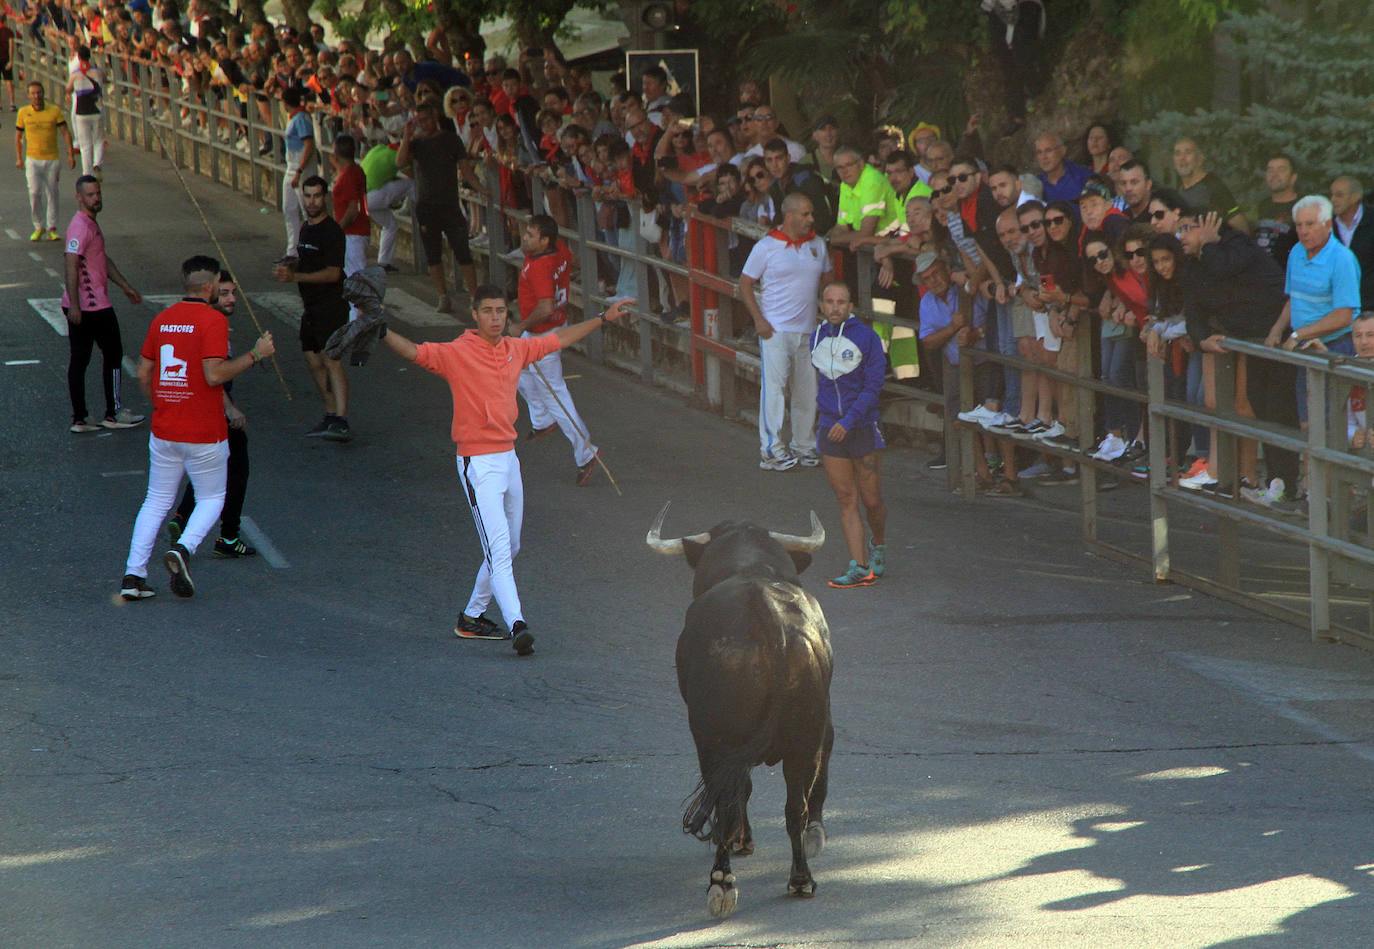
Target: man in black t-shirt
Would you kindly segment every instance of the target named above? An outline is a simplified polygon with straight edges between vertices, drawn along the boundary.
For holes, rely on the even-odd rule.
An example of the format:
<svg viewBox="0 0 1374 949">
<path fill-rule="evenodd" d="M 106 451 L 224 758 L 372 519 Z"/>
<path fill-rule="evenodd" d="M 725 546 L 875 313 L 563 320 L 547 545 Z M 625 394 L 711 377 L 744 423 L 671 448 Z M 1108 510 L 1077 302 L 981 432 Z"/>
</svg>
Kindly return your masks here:
<svg viewBox="0 0 1374 949">
<path fill-rule="evenodd" d="M 1270 253 L 1281 268 L 1286 268 L 1289 253 L 1297 241 L 1296 233 L 1293 228 L 1292 208 L 1298 197 L 1295 187 L 1297 178 L 1292 158 L 1284 154 L 1279 154 L 1270 159 L 1265 166 L 1264 183 L 1270 195 L 1259 201 L 1255 239 L 1258 246 Z"/>
<path fill-rule="evenodd" d="M 348 307 L 342 293 L 345 239 L 342 229 L 329 213 L 327 180 L 315 174 L 302 184 L 302 204 L 306 219 L 299 232 L 298 250 L 299 258 L 293 267 L 288 259 L 275 267 L 274 276 L 279 281 L 297 283 L 304 307 L 300 326 L 300 338 L 305 362 L 323 402 L 325 414 L 321 422 L 305 434 L 309 437 L 321 437 L 335 441 L 349 441 L 351 434 L 347 420 L 348 384 L 343 364 L 322 354 L 331 334 L 348 320 Z"/>
<path fill-rule="evenodd" d="M 476 271 L 468 242 L 468 225 L 460 207 L 458 183 L 460 173 L 476 191 L 485 191 L 472 171 L 467 150 L 449 122 L 440 122 L 439 109 L 430 102 L 417 106 L 415 117 L 407 122 L 397 157 L 397 169 L 408 170 L 416 185 L 415 218 L 430 277 L 439 295 L 438 311 L 445 314 L 454 312 L 448 293 L 443 260 L 443 238 L 447 236 L 456 267 L 462 274 L 465 287 L 470 297 L 477 285 Z"/>
</svg>

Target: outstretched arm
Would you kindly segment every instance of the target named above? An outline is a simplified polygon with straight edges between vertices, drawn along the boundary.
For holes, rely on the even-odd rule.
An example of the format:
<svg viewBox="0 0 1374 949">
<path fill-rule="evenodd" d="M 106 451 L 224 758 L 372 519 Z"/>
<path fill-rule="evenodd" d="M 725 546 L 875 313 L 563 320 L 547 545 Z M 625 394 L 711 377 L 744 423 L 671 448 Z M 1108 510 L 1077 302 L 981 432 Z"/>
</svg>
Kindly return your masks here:
<svg viewBox="0 0 1374 949">
<path fill-rule="evenodd" d="M 415 361 L 418 355 L 418 346 L 407 338 L 387 327 L 382 338 L 391 349 L 399 356 L 409 361 Z"/>
<path fill-rule="evenodd" d="M 554 332 L 560 343 L 560 348 L 566 348 L 581 340 L 599 328 L 603 322 L 613 322 L 617 320 L 624 314 L 625 310 L 635 300 L 622 300 L 617 302 L 599 319 L 588 319 L 576 324 L 565 325 Z"/>
</svg>

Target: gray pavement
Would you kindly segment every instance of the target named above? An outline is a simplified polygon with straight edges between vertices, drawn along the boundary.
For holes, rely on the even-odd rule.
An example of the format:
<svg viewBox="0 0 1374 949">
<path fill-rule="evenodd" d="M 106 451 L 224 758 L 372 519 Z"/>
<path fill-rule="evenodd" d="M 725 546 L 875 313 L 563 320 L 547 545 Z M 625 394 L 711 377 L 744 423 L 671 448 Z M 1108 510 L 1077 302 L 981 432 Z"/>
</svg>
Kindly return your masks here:
<svg viewBox="0 0 1374 949">
<path fill-rule="evenodd" d="M 0 945 L 20 947 L 437 947 L 1320 946 L 1369 944 L 1374 837 L 1370 824 L 1374 663 L 1366 652 L 1308 642 L 1304 634 L 1083 553 L 1067 504 L 953 499 L 913 452 L 888 453 L 889 575 L 873 589 L 834 592 L 823 584 L 845 561 L 832 499 L 820 472 L 760 473 L 751 432 L 571 355 L 571 391 L 625 494 L 618 498 L 602 476 L 576 489 L 569 445 L 557 434 L 523 449 L 527 522 L 517 571 L 539 652 L 521 661 L 504 644 L 457 642 L 450 632 L 480 558 L 453 468 L 447 388 L 384 352 L 352 375 L 354 443 L 337 446 L 300 437 L 320 413 L 266 272 L 281 243 L 278 216 L 200 181 L 211 223 L 279 341 L 290 400 L 269 370 L 249 373 L 236 391 L 248 414 L 253 471 L 246 512 L 279 556 L 240 562 L 195 558 L 196 598 L 175 601 L 155 564 L 156 599 L 124 605 L 115 594 L 146 475 L 146 431 L 67 435 L 66 343 L 27 301 L 58 296 L 61 246 L 5 238 L 0 263 L 0 545 L 4 566 L 0 630 Z M 673 647 L 691 587 L 686 564 L 652 555 L 641 540 L 656 510 L 669 498 L 668 532 L 696 531 L 729 517 L 800 532 L 814 507 L 832 534 L 805 580 L 827 610 L 835 648 L 835 752 L 816 899 L 789 900 L 781 775 L 759 768 L 752 811 L 759 852 L 737 863 L 742 895 L 735 916 L 716 924 L 704 912 L 710 850 L 680 833 L 681 804 L 695 782 L 695 759 L 673 673 Z M 108 164 L 104 226 L 111 254 L 146 294 L 174 294 L 176 263 L 208 244 L 169 167 L 117 145 Z M 29 232 L 18 171 L 0 194 L 0 231 Z M 127 350 L 135 353 L 153 309 L 118 302 Z M 246 346 L 254 331 L 242 313 L 234 337 Z M 444 338 L 446 326 L 411 328 L 418 338 Z M 399 288 L 428 300 L 413 278 Z"/>
</svg>

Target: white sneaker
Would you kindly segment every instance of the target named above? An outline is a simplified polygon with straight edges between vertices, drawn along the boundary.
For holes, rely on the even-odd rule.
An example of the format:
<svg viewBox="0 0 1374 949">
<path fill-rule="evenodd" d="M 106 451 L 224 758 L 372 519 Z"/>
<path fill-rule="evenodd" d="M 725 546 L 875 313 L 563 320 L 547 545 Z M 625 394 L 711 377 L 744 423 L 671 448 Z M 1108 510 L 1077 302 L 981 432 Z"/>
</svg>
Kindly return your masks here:
<svg viewBox="0 0 1374 949">
<path fill-rule="evenodd" d="M 1029 480 L 1048 476 L 1052 473 L 1052 469 L 1043 461 L 1038 461 L 1027 468 L 1017 472 L 1018 479 L 1023 480 Z"/>
<path fill-rule="evenodd" d="M 143 422 L 147 418 L 143 415 L 134 413 L 126 408 L 120 408 L 114 416 L 104 418 L 101 423 L 104 428 L 111 429 L 125 429 L 135 427 Z"/>
<path fill-rule="evenodd" d="M 798 460 L 795 456 L 789 454 L 785 455 L 779 455 L 767 456 L 761 459 L 759 466 L 762 470 L 773 471 L 785 471 L 790 470 L 798 465 Z"/>
<path fill-rule="evenodd" d="M 1285 499 L 1286 485 L 1282 478 L 1272 478 L 1267 488 L 1240 488 L 1241 497 L 1252 503 L 1265 507 L 1270 507 Z"/>
<path fill-rule="evenodd" d="M 1204 488 L 1218 483 L 1217 479 L 1208 474 L 1205 468 L 1196 475 L 1192 477 L 1180 479 L 1178 483 L 1181 488 L 1192 490 L 1200 490 Z"/>
<path fill-rule="evenodd" d="M 977 424 L 986 429 L 992 426 L 1005 424 L 1011 418 L 1004 413 L 987 408 L 985 405 L 980 405 L 971 410 L 957 413 L 958 420 L 970 423 Z"/>
<path fill-rule="evenodd" d="M 1125 454 L 1127 446 L 1123 439 L 1115 434 L 1108 433 L 1091 456 L 1094 459 L 1111 462 L 1116 460 Z"/>
<path fill-rule="evenodd" d="M 1061 436 L 1065 434 L 1065 428 L 1060 422 L 1056 420 L 1048 427 L 1042 431 L 1033 435 L 1033 439 L 1042 441 Z"/>
<path fill-rule="evenodd" d="M 796 453 L 794 456 L 799 464 L 803 467 L 817 467 L 821 465 L 821 459 L 818 453 L 814 452 L 806 451 Z"/>
</svg>

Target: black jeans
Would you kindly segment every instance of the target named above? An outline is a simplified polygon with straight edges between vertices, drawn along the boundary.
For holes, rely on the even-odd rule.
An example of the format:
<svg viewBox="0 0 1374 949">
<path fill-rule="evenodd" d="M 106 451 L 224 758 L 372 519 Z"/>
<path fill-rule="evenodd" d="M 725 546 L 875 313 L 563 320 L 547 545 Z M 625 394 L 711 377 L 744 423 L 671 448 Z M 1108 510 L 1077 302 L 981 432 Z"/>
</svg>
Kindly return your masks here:
<svg viewBox="0 0 1374 949">
<path fill-rule="evenodd" d="M 67 378 L 74 423 L 87 419 L 85 378 L 94 346 L 99 346 L 102 356 L 102 378 L 105 400 L 105 417 L 113 417 L 119 409 L 118 399 L 123 351 L 118 323 L 113 308 L 83 312 L 81 323 L 75 324 L 68 320 L 70 355 Z M 70 314 L 68 308 L 63 307 L 64 315 Z"/>
<path fill-rule="evenodd" d="M 246 431 L 230 427 L 228 433 L 229 455 L 227 465 L 226 492 L 221 517 L 220 537 L 230 540 L 238 539 L 241 515 L 245 497 L 249 471 Z M 177 510 L 177 515 L 184 524 L 189 518 L 196 503 L 193 485 L 188 482 Z"/>
</svg>

